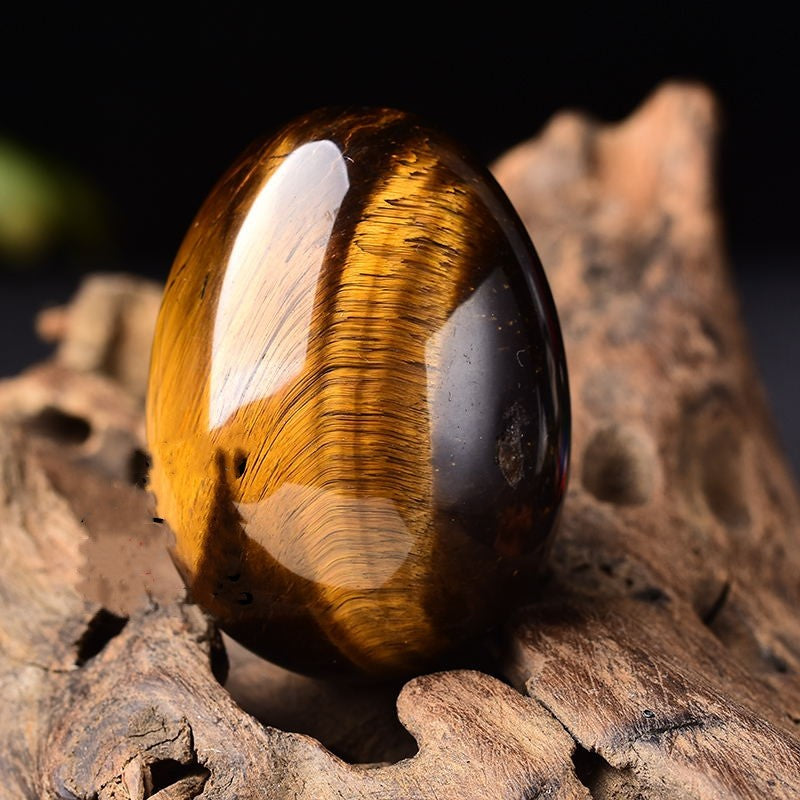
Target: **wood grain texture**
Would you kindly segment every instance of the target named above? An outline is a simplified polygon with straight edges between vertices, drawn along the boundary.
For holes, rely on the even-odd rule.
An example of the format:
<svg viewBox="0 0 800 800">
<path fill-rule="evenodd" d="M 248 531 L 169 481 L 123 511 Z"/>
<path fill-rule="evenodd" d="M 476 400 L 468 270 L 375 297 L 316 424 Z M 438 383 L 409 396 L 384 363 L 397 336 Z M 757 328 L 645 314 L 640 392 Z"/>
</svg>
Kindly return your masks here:
<svg viewBox="0 0 800 800">
<path fill-rule="evenodd" d="M 134 578 L 151 567 L 163 528 L 150 519 L 146 494 L 130 485 L 123 459 L 105 459 L 100 443 L 130 422 L 128 448 L 135 449 L 141 415 L 122 413 L 131 398 L 107 379 L 43 367 L 0 385 L 0 732 L 1 800 L 120 798 L 420 798 L 573 797 L 600 800 L 739 800 L 800 797 L 800 675 L 798 496 L 772 433 L 724 263 L 710 177 L 715 121 L 713 102 L 702 88 L 671 85 L 662 89 L 625 123 L 607 127 L 572 114 L 557 118 L 537 139 L 510 154 L 495 167 L 542 249 L 562 316 L 575 400 L 575 470 L 542 596 L 507 622 L 504 656 L 493 667 L 515 687 L 465 669 L 417 678 L 398 694 L 398 712 L 421 746 L 418 755 L 396 763 L 353 766 L 361 761 L 391 761 L 414 755 L 386 720 L 393 715 L 390 687 L 340 687 L 283 672 L 231 646 L 228 682 L 218 636 L 197 608 L 174 598 L 175 575 L 133 590 Z M 64 441 L 59 426 L 42 424 L 41 412 L 67 401 L 70 415 L 82 414 L 92 433 L 83 441 Z M 86 596 L 87 587 L 129 582 L 114 611 L 129 618 L 122 629 Z M 112 549 L 115 536 L 143 541 L 115 563 L 88 565 L 94 546 Z M 90 526 L 92 502 L 104 508 L 95 527 Z"/>
<path fill-rule="evenodd" d="M 584 749 L 598 754 L 612 767 L 632 775 L 649 791 L 658 786 L 673 797 L 789 797 L 797 793 L 800 782 L 800 742 L 779 697 L 747 672 L 705 626 L 685 622 L 692 619 L 692 609 L 679 606 L 669 611 L 643 599 L 591 601 L 570 597 L 567 589 L 559 605 L 543 605 L 527 618 L 518 632 L 514 670 L 522 686 L 567 727 Z M 591 776 L 590 785 L 599 779 L 597 774 Z"/>
<path fill-rule="evenodd" d="M 274 660 L 310 672 L 361 670 L 376 675 L 408 674 L 440 661 L 442 655 L 498 623 L 541 565 L 563 493 L 568 447 L 568 395 L 558 324 L 540 264 L 518 219 L 493 180 L 447 140 L 399 111 L 322 112 L 299 120 L 242 156 L 209 197 L 187 235 L 169 278 L 155 337 L 148 404 L 148 442 L 153 461 L 150 487 L 176 536 L 175 555 L 194 597 L 237 639 Z"/>
<path fill-rule="evenodd" d="M 796 487 L 775 437 L 730 280 L 711 182 L 716 111 L 708 92 L 698 87 L 666 87 L 654 95 L 635 116 L 616 126 L 601 126 L 574 114 L 555 118 L 539 139 L 510 152 L 494 168 L 538 243 L 560 309 L 573 391 L 573 479 L 552 563 L 553 595 L 563 598 L 560 623 L 538 627 L 536 612 L 521 625 L 512 668 L 519 683 L 555 714 L 583 745 L 626 773 L 626 798 L 666 791 L 666 797 L 791 797 L 800 793 L 798 746 L 800 650 L 800 508 Z"/>
</svg>

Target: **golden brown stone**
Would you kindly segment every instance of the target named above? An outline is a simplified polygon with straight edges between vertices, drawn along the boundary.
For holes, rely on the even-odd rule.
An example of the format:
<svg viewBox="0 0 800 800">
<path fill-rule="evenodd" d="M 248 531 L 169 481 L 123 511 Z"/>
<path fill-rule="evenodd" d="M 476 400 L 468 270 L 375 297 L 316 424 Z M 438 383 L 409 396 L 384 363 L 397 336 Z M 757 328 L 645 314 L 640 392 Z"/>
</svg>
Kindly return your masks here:
<svg viewBox="0 0 800 800">
<path fill-rule="evenodd" d="M 157 327 L 148 395 L 148 441 L 153 460 L 151 483 L 159 511 L 176 533 L 175 558 L 194 596 L 235 638 L 270 658 L 300 670 L 403 674 L 421 668 L 494 625 L 525 588 L 542 560 L 564 491 L 568 445 L 568 401 L 564 360 L 556 315 L 539 261 L 516 214 L 491 177 L 450 142 L 399 111 L 322 112 L 300 119 L 241 157 L 208 198 L 182 245 L 169 279 Z"/>
</svg>

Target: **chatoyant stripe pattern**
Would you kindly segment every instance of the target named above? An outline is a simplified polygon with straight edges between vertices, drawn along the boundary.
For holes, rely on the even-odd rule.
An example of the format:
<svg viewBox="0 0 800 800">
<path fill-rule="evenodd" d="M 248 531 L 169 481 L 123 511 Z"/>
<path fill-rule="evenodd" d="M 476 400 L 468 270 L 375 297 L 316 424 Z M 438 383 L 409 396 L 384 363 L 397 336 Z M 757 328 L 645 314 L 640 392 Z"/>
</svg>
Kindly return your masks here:
<svg viewBox="0 0 800 800">
<path fill-rule="evenodd" d="M 407 674 L 427 666 L 490 628 L 531 584 L 547 547 L 562 498 L 567 459 L 569 410 L 564 360 L 556 316 L 539 261 L 512 208 L 488 174 L 448 140 L 407 115 L 391 110 L 321 111 L 296 121 L 273 138 L 252 147 L 217 185 L 187 234 L 168 281 L 154 344 L 148 399 L 148 441 L 153 461 L 150 482 L 161 515 L 175 532 L 174 558 L 196 600 L 242 643 L 292 668 L 321 673 L 358 671 L 378 676 Z"/>
</svg>

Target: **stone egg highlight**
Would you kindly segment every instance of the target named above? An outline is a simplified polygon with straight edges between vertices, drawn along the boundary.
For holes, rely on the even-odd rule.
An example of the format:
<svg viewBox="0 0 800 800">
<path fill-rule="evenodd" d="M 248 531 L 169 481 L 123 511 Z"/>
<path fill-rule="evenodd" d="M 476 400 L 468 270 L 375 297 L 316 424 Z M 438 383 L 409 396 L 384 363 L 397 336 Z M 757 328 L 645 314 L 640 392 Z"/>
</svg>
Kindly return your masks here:
<svg viewBox="0 0 800 800">
<path fill-rule="evenodd" d="M 452 142 L 407 114 L 391 110 L 321 111 L 301 118 L 242 155 L 213 190 L 187 234 L 168 279 L 154 341 L 147 401 L 147 439 L 152 460 L 150 487 L 176 538 L 173 556 L 195 600 L 214 616 L 225 631 L 254 651 L 289 668 L 315 674 L 358 673 L 379 677 L 406 675 L 444 663 L 449 655 L 497 625 L 531 588 L 545 557 L 565 490 L 569 442 L 569 404 L 565 360 L 555 308 L 539 261 L 520 220 L 491 175 Z"/>
</svg>

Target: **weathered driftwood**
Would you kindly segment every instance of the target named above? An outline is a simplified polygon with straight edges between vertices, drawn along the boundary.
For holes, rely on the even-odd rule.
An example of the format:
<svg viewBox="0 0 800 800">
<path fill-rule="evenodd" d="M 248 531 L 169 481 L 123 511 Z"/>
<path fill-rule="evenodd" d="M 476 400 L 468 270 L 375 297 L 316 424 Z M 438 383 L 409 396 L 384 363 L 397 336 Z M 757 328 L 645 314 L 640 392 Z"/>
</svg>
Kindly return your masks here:
<svg viewBox="0 0 800 800">
<path fill-rule="evenodd" d="M 97 274 L 86 279 L 68 307 L 57 307 L 42 312 L 37 319 L 37 331 L 44 340 L 60 342 L 56 357 L 59 363 L 71 370 L 79 372 L 97 372 L 114 378 L 135 396 L 143 396 L 149 365 L 149 352 L 162 292 L 160 286 L 152 281 L 124 274 Z"/>
<path fill-rule="evenodd" d="M 333 686 L 286 673 L 221 640 L 206 616 L 185 600 L 164 548 L 166 536 L 140 486 L 144 465 L 141 431 L 142 357 L 152 322 L 153 287 L 125 285 L 138 310 L 120 303 L 120 284 L 99 282 L 91 290 L 98 313 L 85 313 L 86 299 L 40 323 L 61 341 L 58 358 L 0 386 L 0 798 L 313 798 L 731 798 L 797 798 L 800 789 L 800 502 L 771 428 L 727 274 L 711 181 L 715 128 L 713 102 L 701 88 L 674 85 L 660 90 L 624 124 L 604 127 L 574 114 L 558 116 L 538 138 L 513 150 L 497 163 L 496 172 L 532 233 L 550 277 L 564 329 L 573 394 L 574 454 L 571 485 L 555 550 L 536 602 L 507 622 L 495 677 L 468 670 L 421 676 L 401 687 Z"/>
</svg>

